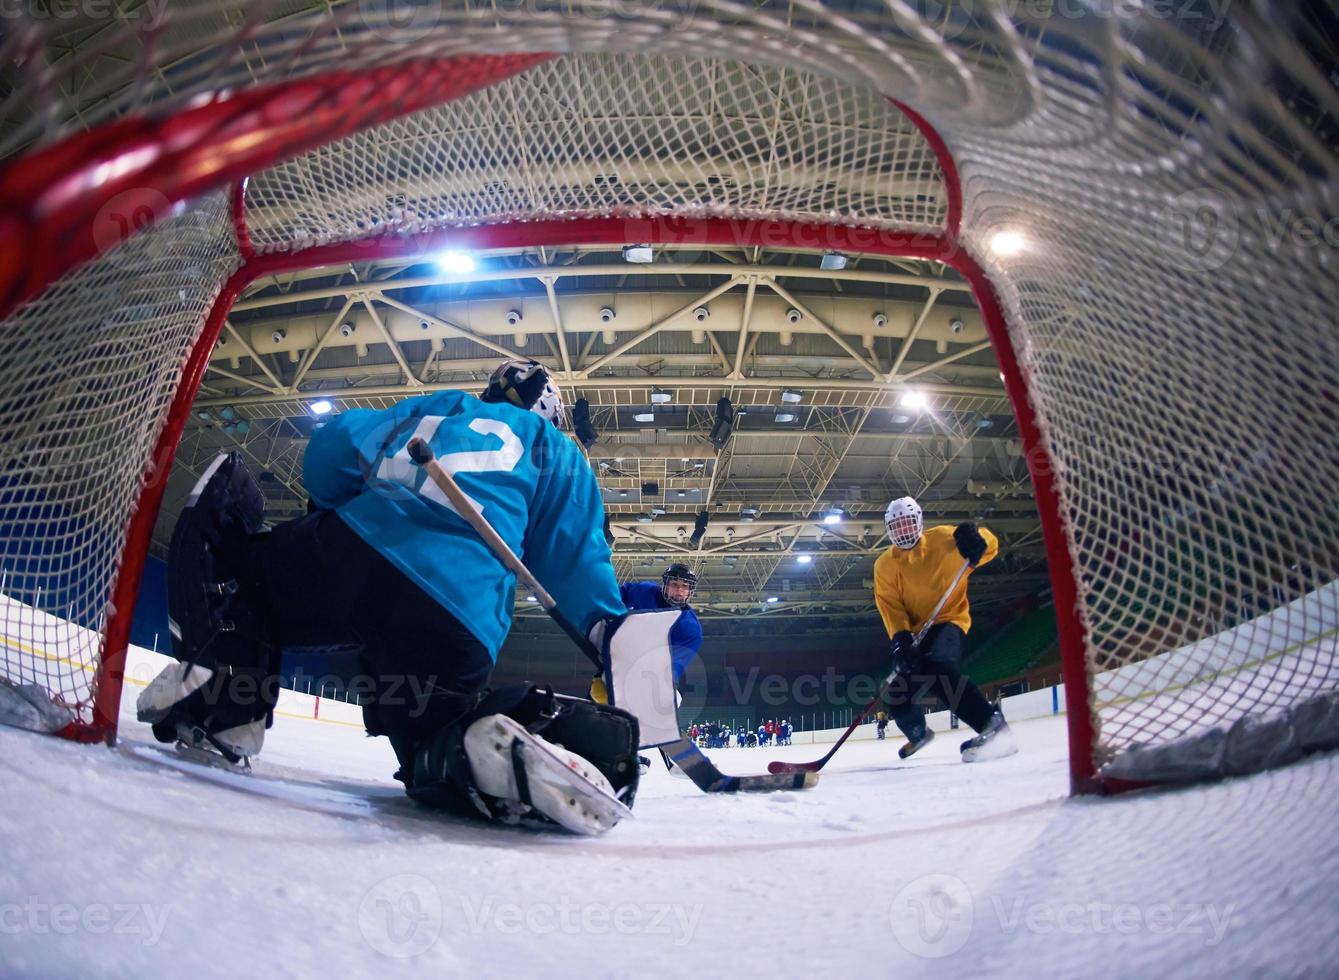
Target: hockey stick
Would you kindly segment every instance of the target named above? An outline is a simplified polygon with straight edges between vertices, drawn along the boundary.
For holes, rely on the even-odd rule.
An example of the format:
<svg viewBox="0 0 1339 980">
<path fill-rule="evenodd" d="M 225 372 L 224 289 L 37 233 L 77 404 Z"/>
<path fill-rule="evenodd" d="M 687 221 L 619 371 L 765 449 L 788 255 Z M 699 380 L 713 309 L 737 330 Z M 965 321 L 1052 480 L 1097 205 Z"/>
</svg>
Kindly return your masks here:
<svg viewBox="0 0 1339 980">
<path fill-rule="evenodd" d="M 775 760 L 768 764 L 768 771 L 773 774 L 782 774 L 806 772 L 815 774 L 827 763 L 861 723 L 876 704 L 880 702 L 885 692 L 898 674 L 898 669 L 896 665 L 884 681 L 875 697 L 861 712 L 828 752 L 817 761 L 797 763 Z M 932 613 L 913 640 L 913 646 L 918 647 L 925 637 L 950 596 L 954 591 L 970 566 L 970 562 L 965 560 Z"/>
<path fill-rule="evenodd" d="M 460 488 L 453 478 L 436 460 L 430 446 L 423 439 L 414 437 L 406 447 L 412 460 L 424 469 L 428 476 L 445 495 L 459 515 L 466 520 L 505 565 L 535 596 L 538 602 L 597 669 L 604 671 L 603 657 L 593 643 L 563 615 L 556 602 Z M 814 785 L 818 777 L 807 772 L 736 777 L 723 775 L 697 746 L 685 737 L 659 747 L 676 764 L 705 792 L 767 791 L 779 789 L 799 789 Z"/>
</svg>

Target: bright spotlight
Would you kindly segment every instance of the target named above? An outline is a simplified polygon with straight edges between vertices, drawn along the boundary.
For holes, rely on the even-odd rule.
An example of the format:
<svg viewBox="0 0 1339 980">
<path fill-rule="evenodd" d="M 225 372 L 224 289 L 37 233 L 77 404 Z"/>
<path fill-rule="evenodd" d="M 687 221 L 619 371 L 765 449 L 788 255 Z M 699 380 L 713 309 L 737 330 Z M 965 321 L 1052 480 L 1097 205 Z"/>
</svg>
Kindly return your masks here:
<svg viewBox="0 0 1339 980">
<path fill-rule="evenodd" d="M 769 604 L 774 604 L 780 602 L 779 597 L 775 596 L 770 596 L 765 600 Z"/>
<path fill-rule="evenodd" d="M 313 415 L 322 416 L 330 413 L 333 409 L 333 403 L 328 399 L 318 399 L 310 404 L 309 409 Z"/>
<path fill-rule="evenodd" d="M 797 558 L 797 564 L 803 565 L 807 565 L 811 564 L 813 560 L 813 556 L 809 554 L 800 554 Z"/>
<path fill-rule="evenodd" d="M 470 253 L 456 250 L 449 250 L 436 257 L 436 264 L 443 273 L 452 274 L 462 274 L 475 272 L 476 266 L 475 259 Z"/>
<path fill-rule="evenodd" d="M 988 247 L 993 254 L 1000 257 L 1007 257 L 1016 255 L 1025 250 L 1028 245 L 1026 237 L 1018 231 L 1002 230 L 994 234 L 991 238 Z"/>
<path fill-rule="evenodd" d="M 903 393 L 899 401 L 900 406 L 906 408 L 919 411 L 925 409 L 928 405 L 928 399 L 924 392 L 916 390 L 909 390 Z"/>
</svg>

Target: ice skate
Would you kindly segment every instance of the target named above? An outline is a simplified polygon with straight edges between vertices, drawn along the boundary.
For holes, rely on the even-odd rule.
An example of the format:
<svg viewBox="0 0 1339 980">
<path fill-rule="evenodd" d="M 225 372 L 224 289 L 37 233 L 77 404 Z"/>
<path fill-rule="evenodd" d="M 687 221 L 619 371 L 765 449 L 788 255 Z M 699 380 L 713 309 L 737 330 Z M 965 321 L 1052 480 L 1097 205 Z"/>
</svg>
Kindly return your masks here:
<svg viewBox="0 0 1339 980">
<path fill-rule="evenodd" d="M 176 727 L 176 737 L 174 747 L 177 753 L 188 760 L 232 772 L 246 774 L 251 772 L 250 753 L 243 753 L 235 750 L 249 748 L 245 743 L 248 732 L 230 731 L 212 737 L 199 727 L 180 722 Z M 241 738 L 226 738 L 232 735 L 241 735 Z M 246 730 L 252 726 L 240 726 Z M 260 726 L 263 737 L 263 722 Z M 158 734 L 157 725 L 154 734 Z"/>
<path fill-rule="evenodd" d="M 976 736 L 963 742 L 961 746 L 961 754 L 963 762 L 974 762 L 989 761 L 1010 756 L 1018 751 L 1017 743 L 1001 711 L 997 708 L 982 731 Z"/>
<path fill-rule="evenodd" d="M 909 758 L 931 743 L 935 737 L 934 731 L 925 726 L 915 737 L 909 736 L 907 742 L 899 748 L 898 754 L 901 759 Z"/>
</svg>

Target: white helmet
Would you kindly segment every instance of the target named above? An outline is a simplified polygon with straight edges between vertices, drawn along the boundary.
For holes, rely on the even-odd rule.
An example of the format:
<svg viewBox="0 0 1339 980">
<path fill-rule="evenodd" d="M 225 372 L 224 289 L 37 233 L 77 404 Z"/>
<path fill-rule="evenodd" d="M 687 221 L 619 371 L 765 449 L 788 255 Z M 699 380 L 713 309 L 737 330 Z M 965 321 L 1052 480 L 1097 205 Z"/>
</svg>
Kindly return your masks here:
<svg viewBox="0 0 1339 980">
<path fill-rule="evenodd" d="M 921 538 L 923 527 L 923 511 L 914 498 L 908 496 L 893 500 L 888 506 L 885 512 L 885 524 L 892 543 L 900 549 L 907 550 L 914 548 Z"/>
<path fill-rule="evenodd" d="M 488 402 L 505 402 L 530 410 L 560 427 L 565 423 L 565 411 L 561 393 L 543 366 L 538 361 L 517 359 L 504 362 L 494 371 L 481 400 Z"/>
</svg>

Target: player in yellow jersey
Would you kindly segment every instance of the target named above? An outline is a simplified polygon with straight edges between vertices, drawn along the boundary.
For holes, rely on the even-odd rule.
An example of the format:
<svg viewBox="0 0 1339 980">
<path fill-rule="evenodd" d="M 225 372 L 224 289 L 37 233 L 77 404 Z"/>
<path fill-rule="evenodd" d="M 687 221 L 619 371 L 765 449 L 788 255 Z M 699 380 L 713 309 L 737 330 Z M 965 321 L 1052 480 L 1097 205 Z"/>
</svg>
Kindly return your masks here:
<svg viewBox="0 0 1339 980">
<path fill-rule="evenodd" d="M 892 545 L 875 561 L 875 601 L 892 642 L 892 658 L 897 675 L 883 697 L 892 718 L 908 740 L 898 753 L 905 759 L 927 745 L 935 738 L 915 697 L 927 687 L 979 734 L 961 745 L 963 761 L 983 761 L 1012 754 L 1018 750 L 1002 714 L 960 670 L 964 641 L 971 622 L 966 586 L 972 570 L 992 560 L 998 554 L 998 542 L 991 532 L 968 521 L 953 528 L 942 526 L 923 531 L 923 511 L 912 497 L 903 497 L 890 502 L 884 517 Z M 914 639 L 966 560 L 972 565 L 948 597 L 919 646 Z"/>
</svg>

